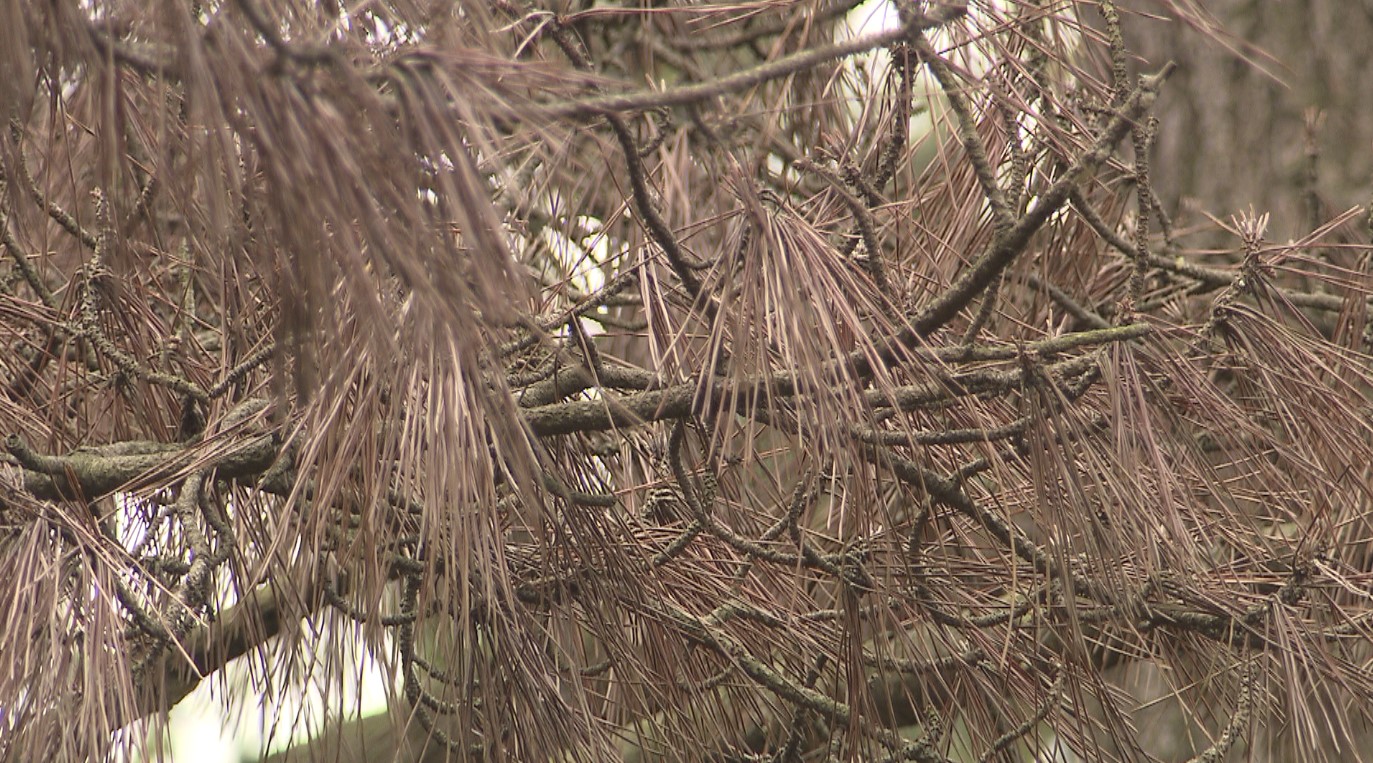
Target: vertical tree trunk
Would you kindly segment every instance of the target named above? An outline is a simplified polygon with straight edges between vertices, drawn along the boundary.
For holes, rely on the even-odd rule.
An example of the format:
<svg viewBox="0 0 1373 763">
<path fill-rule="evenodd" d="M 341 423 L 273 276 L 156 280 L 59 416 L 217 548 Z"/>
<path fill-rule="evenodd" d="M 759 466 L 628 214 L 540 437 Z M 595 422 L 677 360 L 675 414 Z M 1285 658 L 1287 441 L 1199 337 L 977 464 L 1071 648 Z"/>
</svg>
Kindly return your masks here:
<svg viewBox="0 0 1373 763">
<path fill-rule="evenodd" d="M 1369 200 L 1373 165 L 1373 80 L 1373 2 L 1362 0 L 1335 3 L 1318 0 L 1293 0 L 1277 3 L 1254 0 L 1206 0 L 1204 12 L 1191 7 L 1189 0 L 1165 0 L 1171 11 L 1196 18 L 1207 15 L 1234 38 L 1230 52 L 1170 20 L 1156 19 L 1161 3 L 1133 1 L 1124 21 L 1127 40 L 1147 61 L 1175 60 L 1179 65 L 1159 111 L 1160 127 L 1151 169 L 1160 194 L 1175 207 L 1190 199 L 1221 219 L 1249 207 L 1272 212 L 1271 239 L 1282 240 L 1311 228 L 1313 214 L 1324 219 L 1334 212 Z M 1314 108 L 1324 115 L 1316 136 L 1316 186 L 1323 209 L 1314 211 L 1308 196 L 1311 158 L 1307 148 L 1306 113 Z"/>
</svg>

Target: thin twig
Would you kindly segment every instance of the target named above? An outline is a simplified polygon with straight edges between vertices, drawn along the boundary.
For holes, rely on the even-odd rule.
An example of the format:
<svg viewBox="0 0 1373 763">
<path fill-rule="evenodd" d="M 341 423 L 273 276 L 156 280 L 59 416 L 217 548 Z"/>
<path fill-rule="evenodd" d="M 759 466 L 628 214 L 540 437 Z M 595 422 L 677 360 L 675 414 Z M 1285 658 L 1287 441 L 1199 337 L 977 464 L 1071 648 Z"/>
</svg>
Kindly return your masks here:
<svg viewBox="0 0 1373 763">
<path fill-rule="evenodd" d="M 710 82 L 677 86 L 668 90 L 606 95 L 543 105 L 538 111 L 541 116 L 556 118 L 602 116 L 609 114 L 646 111 L 663 107 L 682 106 L 707 100 L 801 72 L 827 62 L 888 45 L 906 39 L 912 31 L 922 31 L 939 27 L 967 12 L 965 7 L 944 4 L 933 14 L 919 17 L 911 23 L 898 28 L 861 37 L 851 41 L 807 50 L 722 77 Z"/>
</svg>

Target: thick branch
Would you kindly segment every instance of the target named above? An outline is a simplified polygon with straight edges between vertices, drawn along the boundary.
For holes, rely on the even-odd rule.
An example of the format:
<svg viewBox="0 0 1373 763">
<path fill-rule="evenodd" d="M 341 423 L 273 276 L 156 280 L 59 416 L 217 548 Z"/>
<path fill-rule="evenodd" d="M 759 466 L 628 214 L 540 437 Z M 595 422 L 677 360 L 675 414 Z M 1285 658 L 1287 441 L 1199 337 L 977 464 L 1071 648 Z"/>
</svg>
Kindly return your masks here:
<svg viewBox="0 0 1373 763">
<path fill-rule="evenodd" d="M 181 649 L 167 649 L 160 660 L 151 667 L 149 679 L 161 674 L 163 691 L 145 693 L 139 710 L 144 717 L 169 710 L 187 696 L 205 677 L 222 668 L 233 660 L 259 648 L 279 632 L 283 624 L 283 612 L 275 586 L 269 583 L 260 586 L 220 615 L 215 621 L 192 629 L 185 638 Z M 299 601 L 311 602 L 315 600 L 314 591 L 292 591 L 291 596 Z"/>
<path fill-rule="evenodd" d="M 19 436 L 11 435 L 6 441 L 6 449 L 25 467 L 23 487 L 36 497 L 51 500 L 91 500 L 137 483 L 149 483 L 166 478 L 190 466 L 205 455 L 204 448 L 185 448 L 177 444 L 146 442 L 126 442 L 100 448 L 78 450 L 63 456 L 37 455 Z M 225 479 L 240 479 L 265 473 L 277 461 L 282 447 L 272 435 L 259 435 L 236 445 L 229 451 L 215 457 L 214 464 L 218 477 Z M 284 492 L 288 490 L 287 476 L 275 476 L 271 483 L 257 486 L 269 492 Z"/>
</svg>

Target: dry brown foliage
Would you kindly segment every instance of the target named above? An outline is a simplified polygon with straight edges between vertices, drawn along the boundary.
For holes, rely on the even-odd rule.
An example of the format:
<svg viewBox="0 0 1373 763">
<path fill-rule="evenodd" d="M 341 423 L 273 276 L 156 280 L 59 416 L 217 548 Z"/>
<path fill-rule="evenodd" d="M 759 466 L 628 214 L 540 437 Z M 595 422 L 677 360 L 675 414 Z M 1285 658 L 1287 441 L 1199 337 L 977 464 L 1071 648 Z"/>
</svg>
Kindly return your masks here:
<svg viewBox="0 0 1373 763">
<path fill-rule="evenodd" d="M 337 648 L 358 639 L 397 679 L 396 707 L 462 760 L 1015 760 L 1068 748 L 1088 760 L 1145 759 L 1128 666 L 1155 666 L 1196 723 L 1199 761 L 1289 744 L 1309 758 L 1349 759 L 1370 707 L 1371 481 L 1368 230 L 1357 208 L 1284 245 L 1265 241 L 1262 214 L 1173 223 L 1147 164 L 1170 67 L 1132 57 L 1109 2 L 900 3 L 888 27 L 849 28 L 852 2 L 678 3 L 375 2 L 8 2 L 0 13 L 3 76 L 0 422 L 8 438 L 0 485 L 0 758 L 105 759 L 232 658 L 249 662 L 258 685 L 231 690 L 240 699 L 355 674 Z M 1193 3 L 1156 6 L 1197 28 Z M 1225 249 L 1195 249 L 1222 231 Z"/>
</svg>

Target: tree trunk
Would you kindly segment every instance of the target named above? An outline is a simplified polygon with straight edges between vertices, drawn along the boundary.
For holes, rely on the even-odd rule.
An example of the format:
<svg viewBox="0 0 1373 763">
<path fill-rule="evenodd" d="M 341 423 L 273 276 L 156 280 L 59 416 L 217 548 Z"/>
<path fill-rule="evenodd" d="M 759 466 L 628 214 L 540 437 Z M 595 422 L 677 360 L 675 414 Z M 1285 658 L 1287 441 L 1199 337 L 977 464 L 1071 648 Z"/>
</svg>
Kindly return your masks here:
<svg viewBox="0 0 1373 763">
<path fill-rule="evenodd" d="M 1159 2 L 1131 2 L 1137 14 L 1122 14 L 1126 42 L 1148 62 L 1175 61 L 1179 68 L 1159 107 L 1160 128 L 1150 168 L 1163 201 L 1175 209 L 1193 200 L 1201 209 L 1223 220 L 1249 207 L 1272 212 L 1270 240 L 1282 240 L 1312 229 L 1335 213 L 1368 200 L 1373 169 L 1373 111 L 1367 104 L 1373 89 L 1367 74 L 1373 70 L 1373 2 L 1362 0 L 1340 3 L 1300 0 L 1276 3 L 1253 0 L 1209 0 L 1202 11 L 1183 9 L 1188 0 L 1167 0 L 1167 4 L 1199 25 L 1204 14 L 1232 37 L 1229 51 L 1194 30 L 1157 16 Z M 1308 113 L 1320 113 L 1311 145 Z"/>
</svg>

